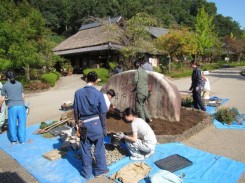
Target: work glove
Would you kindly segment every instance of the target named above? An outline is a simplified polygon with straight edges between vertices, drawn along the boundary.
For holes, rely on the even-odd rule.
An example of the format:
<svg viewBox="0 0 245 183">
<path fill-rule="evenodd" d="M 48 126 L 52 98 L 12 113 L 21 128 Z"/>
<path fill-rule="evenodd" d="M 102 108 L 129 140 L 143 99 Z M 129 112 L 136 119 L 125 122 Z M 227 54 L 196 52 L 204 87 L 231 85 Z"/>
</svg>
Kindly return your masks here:
<svg viewBox="0 0 245 183">
<path fill-rule="evenodd" d="M 121 139 L 125 138 L 125 134 L 122 132 L 118 132 L 120 133 L 116 133 L 115 136 L 116 138 L 120 140 Z"/>
<path fill-rule="evenodd" d="M 106 136 L 107 134 L 107 129 L 105 128 L 103 128 L 103 135 Z"/>
</svg>

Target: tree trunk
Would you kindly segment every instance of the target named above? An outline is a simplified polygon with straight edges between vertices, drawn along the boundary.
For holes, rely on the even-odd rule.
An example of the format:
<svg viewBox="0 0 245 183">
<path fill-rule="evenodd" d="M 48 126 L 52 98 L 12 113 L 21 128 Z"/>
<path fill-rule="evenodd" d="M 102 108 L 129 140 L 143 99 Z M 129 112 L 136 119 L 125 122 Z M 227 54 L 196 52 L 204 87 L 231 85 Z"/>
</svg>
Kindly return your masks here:
<svg viewBox="0 0 245 183">
<path fill-rule="evenodd" d="M 240 62 L 242 56 L 242 52 L 241 51 L 238 55 L 238 62 Z"/>
<path fill-rule="evenodd" d="M 30 81 L 30 69 L 29 65 L 28 66 L 27 64 L 25 68 L 24 66 L 25 74 L 26 81 Z"/>
</svg>

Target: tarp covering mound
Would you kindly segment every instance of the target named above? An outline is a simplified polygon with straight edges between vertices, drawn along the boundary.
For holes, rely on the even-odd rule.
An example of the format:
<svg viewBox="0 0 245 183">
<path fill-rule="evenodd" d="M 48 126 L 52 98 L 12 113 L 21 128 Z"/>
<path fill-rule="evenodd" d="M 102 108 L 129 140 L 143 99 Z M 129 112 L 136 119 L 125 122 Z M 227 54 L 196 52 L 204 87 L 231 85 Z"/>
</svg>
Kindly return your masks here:
<svg viewBox="0 0 245 183">
<path fill-rule="evenodd" d="M 22 145 L 18 144 L 13 146 L 9 141 L 6 133 L 0 134 L 0 148 L 2 149 L 14 159 L 23 167 L 28 171 L 41 183 L 75 183 L 77 182 L 82 183 L 86 180 L 80 175 L 81 165 L 80 160 L 75 158 L 76 154 L 72 151 L 69 151 L 64 157 L 51 162 L 41 156 L 52 150 L 60 147 L 61 145 L 59 138 L 54 138 L 50 139 L 44 138 L 40 135 L 35 135 L 32 133 L 38 129 L 39 125 L 35 125 L 27 128 L 27 138 L 29 142 Z M 178 154 L 190 160 L 193 164 L 174 173 L 178 176 L 181 173 L 185 173 L 184 182 L 187 183 L 205 183 L 209 182 L 216 183 L 233 183 L 237 182 L 242 173 L 245 171 L 245 164 L 227 158 L 188 147 L 180 143 L 171 143 L 167 144 L 158 144 L 155 153 L 147 159 L 144 162 L 151 167 L 151 170 L 147 177 L 139 182 L 150 182 L 148 176 L 154 174 L 160 170 L 155 164 L 154 162 L 174 154 Z M 109 167 L 110 171 L 107 176 L 112 175 L 126 165 L 133 162 L 127 156 Z"/>
</svg>

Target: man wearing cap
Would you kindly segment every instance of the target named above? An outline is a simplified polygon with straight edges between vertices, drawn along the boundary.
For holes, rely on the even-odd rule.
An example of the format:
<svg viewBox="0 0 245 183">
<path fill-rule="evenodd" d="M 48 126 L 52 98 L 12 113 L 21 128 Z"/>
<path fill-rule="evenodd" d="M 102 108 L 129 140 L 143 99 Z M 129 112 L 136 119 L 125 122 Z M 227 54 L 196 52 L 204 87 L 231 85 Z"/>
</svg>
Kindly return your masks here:
<svg viewBox="0 0 245 183">
<path fill-rule="evenodd" d="M 108 110 L 104 99 L 103 94 L 94 87 L 98 78 L 97 74 L 94 72 L 89 72 L 87 75 L 87 85 L 83 88 L 80 89 L 75 92 L 74 101 L 74 114 L 76 122 L 80 129 L 81 146 L 82 162 L 82 169 L 81 174 L 88 180 L 92 175 L 92 157 L 90 151 L 93 144 L 94 146 L 94 155 L 95 159 L 94 174 L 95 177 L 98 177 L 107 173 L 108 173 L 108 170 L 106 162 L 104 140 L 104 135 L 106 135 L 106 126 L 105 122 L 106 114 L 107 110 Z"/>
</svg>

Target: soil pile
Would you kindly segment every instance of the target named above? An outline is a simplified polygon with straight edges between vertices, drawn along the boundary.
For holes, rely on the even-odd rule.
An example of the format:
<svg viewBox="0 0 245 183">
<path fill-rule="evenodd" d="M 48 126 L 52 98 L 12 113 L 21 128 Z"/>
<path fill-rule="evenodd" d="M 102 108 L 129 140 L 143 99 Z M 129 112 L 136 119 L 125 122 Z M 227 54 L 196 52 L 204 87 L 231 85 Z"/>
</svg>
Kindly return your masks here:
<svg viewBox="0 0 245 183">
<path fill-rule="evenodd" d="M 181 110 L 180 117 L 180 121 L 176 122 L 170 122 L 166 120 L 158 119 L 153 119 L 153 122 L 149 123 L 149 124 L 157 136 L 158 135 L 179 135 L 192 128 L 202 121 L 206 118 L 207 118 L 207 113 L 205 113 L 201 111 L 194 110 L 182 107 Z M 107 113 L 107 117 L 106 124 L 108 132 L 122 132 L 127 133 L 131 132 L 131 127 L 130 123 L 127 123 L 121 118 L 117 115 L 111 114 L 112 113 Z M 70 111 L 67 115 L 68 118 L 74 118 L 73 111 Z"/>
</svg>

